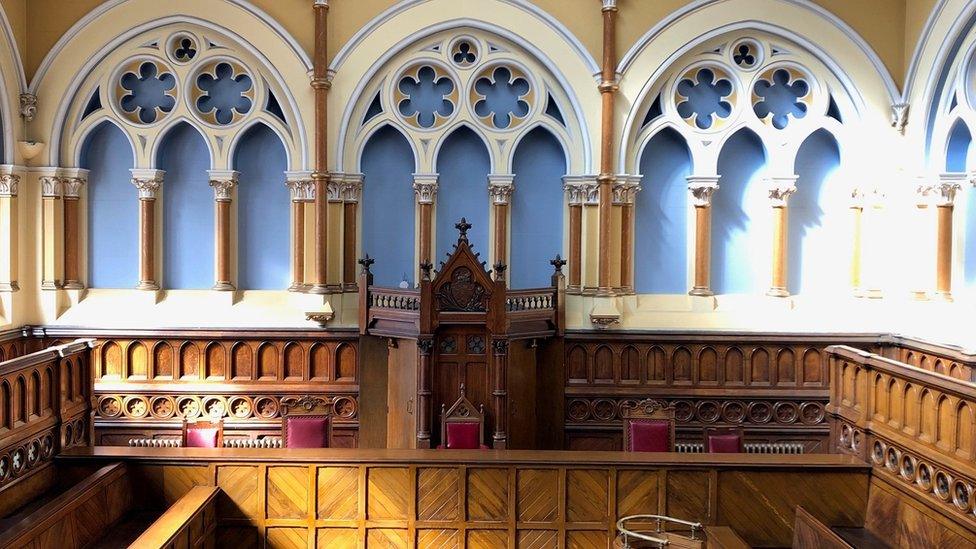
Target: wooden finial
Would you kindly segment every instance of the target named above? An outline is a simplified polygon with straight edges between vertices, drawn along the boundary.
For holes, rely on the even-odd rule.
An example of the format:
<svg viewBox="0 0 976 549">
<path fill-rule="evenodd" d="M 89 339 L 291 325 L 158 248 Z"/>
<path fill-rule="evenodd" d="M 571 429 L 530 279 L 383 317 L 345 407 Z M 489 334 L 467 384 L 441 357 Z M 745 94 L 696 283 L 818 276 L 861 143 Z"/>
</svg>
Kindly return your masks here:
<svg viewBox="0 0 976 549">
<path fill-rule="evenodd" d="M 562 267 L 566 265 L 567 261 L 561 258 L 561 254 L 557 254 L 554 259 L 549 262 L 554 268 L 556 273 L 562 273 Z"/>
<path fill-rule="evenodd" d="M 463 240 L 467 242 L 467 231 L 472 228 L 472 225 L 466 221 L 466 218 L 462 217 L 460 221 L 456 225 L 455 223 L 455 227 L 459 232 L 459 241 Z"/>
<path fill-rule="evenodd" d="M 362 266 L 363 272 L 369 274 L 371 273 L 370 268 L 373 263 L 376 261 L 367 254 L 364 257 L 358 260 L 358 264 Z"/>
</svg>

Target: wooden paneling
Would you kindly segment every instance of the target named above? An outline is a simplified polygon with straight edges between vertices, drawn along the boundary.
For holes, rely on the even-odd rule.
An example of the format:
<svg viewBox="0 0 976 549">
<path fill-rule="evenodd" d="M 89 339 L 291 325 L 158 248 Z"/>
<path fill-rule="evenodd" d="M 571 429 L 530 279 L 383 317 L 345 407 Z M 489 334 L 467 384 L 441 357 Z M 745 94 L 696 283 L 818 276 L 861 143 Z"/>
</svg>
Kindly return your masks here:
<svg viewBox="0 0 976 549">
<path fill-rule="evenodd" d="M 976 381 L 976 356 L 959 348 L 935 344 L 930 342 L 898 336 L 888 336 L 881 339 L 879 353 L 883 356 L 924 370 L 942 374 L 966 381 Z"/>
<path fill-rule="evenodd" d="M 288 544 L 314 539 L 318 547 L 341 548 L 367 543 L 367 547 L 516 547 L 608 547 L 617 519 L 628 513 L 654 513 L 667 505 L 671 515 L 730 527 L 753 545 L 788 546 L 793 538 L 793 507 L 800 504 L 844 524 L 862 524 L 867 503 L 868 466 L 846 456 L 726 456 L 525 451 L 342 450 L 229 450 L 113 448 L 74 450 L 65 460 L 120 459 L 136 469 L 146 466 L 176 469 L 204 466 L 210 471 L 210 482 L 223 490 L 217 513 L 219 531 L 251 538 L 243 529 L 253 527 L 257 538 Z M 306 491 L 313 501 L 299 517 Z"/>
<path fill-rule="evenodd" d="M 210 548 L 215 546 L 216 536 L 215 504 L 219 490 L 213 487 L 198 486 L 191 489 L 175 503 L 129 546 L 132 549 L 163 549 Z M 304 534 L 304 530 L 299 531 Z"/>
</svg>

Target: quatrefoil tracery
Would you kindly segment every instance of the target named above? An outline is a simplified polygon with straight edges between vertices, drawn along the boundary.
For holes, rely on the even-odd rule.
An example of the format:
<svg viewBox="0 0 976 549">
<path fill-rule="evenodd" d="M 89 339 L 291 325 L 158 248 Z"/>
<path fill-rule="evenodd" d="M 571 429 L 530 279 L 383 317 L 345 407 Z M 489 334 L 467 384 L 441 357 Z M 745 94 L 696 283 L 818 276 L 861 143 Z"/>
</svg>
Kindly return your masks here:
<svg viewBox="0 0 976 549">
<path fill-rule="evenodd" d="M 731 115 L 735 106 L 736 92 L 732 77 L 724 70 L 716 66 L 689 69 L 678 82 L 675 90 L 674 99 L 677 113 L 687 123 L 700 130 L 717 130 L 724 126 Z"/>
<path fill-rule="evenodd" d="M 177 83 L 173 71 L 160 61 L 153 59 L 134 59 L 122 66 L 116 81 L 116 101 L 123 117 L 135 124 L 152 124 L 158 122 L 174 109 L 176 102 L 176 91 Z"/>
<path fill-rule="evenodd" d="M 252 109 L 255 93 L 253 80 L 244 67 L 235 61 L 227 59 L 221 59 L 208 62 L 198 71 L 193 79 L 194 84 L 191 96 L 193 106 L 197 109 L 197 114 L 210 124 L 224 126 L 239 122 Z"/>
<path fill-rule="evenodd" d="M 457 83 L 446 70 L 434 63 L 419 63 L 401 72 L 394 87 L 394 102 L 397 112 L 405 122 L 417 129 L 428 130 L 442 127 L 457 111 L 457 104 L 459 95 Z"/>
<path fill-rule="evenodd" d="M 804 118 L 809 110 L 812 93 L 812 87 L 803 73 L 795 69 L 783 67 L 768 69 L 759 77 L 753 87 L 753 108 L 755 113 L 763 122 L 780 130 L 786 128 L 793 119 Z"/>
<path fill-rule="evenodd" d="M 490 129 L 497 130 L 508 130 L 517 127 L 530 115 L 534 102 L 535 93 L 526 73 L 517 67 L 508 64 L 483 68 L 474 79 L 474 84 L 471 89 L 470 100 L 475 114 L 479 121 Z"/>
</svg>

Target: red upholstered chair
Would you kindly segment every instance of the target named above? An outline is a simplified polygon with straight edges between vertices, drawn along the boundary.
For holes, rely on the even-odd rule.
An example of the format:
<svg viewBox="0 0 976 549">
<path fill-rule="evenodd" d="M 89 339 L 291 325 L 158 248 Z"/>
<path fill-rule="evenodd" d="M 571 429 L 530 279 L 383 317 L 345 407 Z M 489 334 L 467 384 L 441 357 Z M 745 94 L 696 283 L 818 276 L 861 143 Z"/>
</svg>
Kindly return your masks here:
<svg viewBox="0 0 976 549">
<path fill-rule="evenodd" d="M 330 400 L 320 397 L 304 396 L 302 397 L 286 397 L 281 400 L 282 428 L 282 447 L 287 448 L 325 448 L 329 447 L 331 435 L 331 426 L 332 404 Z"/>
<path fill-rule="evenodd" d="M 222 421 L 218 420 L 213 422 L 207 421 L 197 421 L 193 423 L 183 422 L 182 437 L 182 447 L 209 448 L 223 448 L 223 425 Z"/>
<path fill-rule="evenodd" d="M 441 444 L 437 447 L 441 449 L 488 449 L 483 443 L 484 437 L 484 415 L 483 406 L 477 409 L 466 399 L 464 384 L 460 384 L 460 395 L 457 401 L 449 408 L 442 404 L 441 417 Z"/>
<path fill-rule="evenodd" d="M 742 453 L 745 451 L 744 444 L 744 435 L 742 427 L 733 427 L 717 428 L 713 427 L 704 429 L 704 449 L 706 453 Z"/>
<path fill-rule="evenodd" d="M 623 445 L 625 451 L 636 452 L 673 452 L 675 437 L 675 418 L 674 409 L 663 402 L 651 399 L 646 399 L 632 406 L 622 408 L 623 424 Z"/>
</svg>

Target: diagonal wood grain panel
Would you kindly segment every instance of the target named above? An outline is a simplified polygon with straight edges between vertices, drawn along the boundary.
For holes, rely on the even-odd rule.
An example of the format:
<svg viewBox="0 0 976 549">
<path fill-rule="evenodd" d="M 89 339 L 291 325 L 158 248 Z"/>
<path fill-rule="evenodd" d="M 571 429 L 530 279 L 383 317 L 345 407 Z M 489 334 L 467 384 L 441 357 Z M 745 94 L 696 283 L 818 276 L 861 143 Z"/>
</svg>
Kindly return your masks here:
<svg viewBox="0 0 976 549">
<path fill-rule="evenodd" d="M 406 530 L 394 529 L 369 529 L 367 535 L 367 549 L 403 549 L 408 547 L 408 538 Z"/>
<path fill-rule="evenodd" d="M 258 519 L 258 476 L 259 468 L 255 466 L 218 466 L 217 471 L 217 484 L 222 491 L 218 501 L 218 518 L 245 518 Z"/>
<path fill-rule="evenodd" d="M 461 549 L 460 538 L 458 530 L 445 530 L 423 529 L 417 531 L 417 549 Z"/>
<path fill-rule="evenodd" d="M 519 522 L 550 522 L 556 520 L 558 513 L 558 471 L 553 469 L 523 469 L 517 471 L 517 514 Z"/>
<path fill-rule="evenodd" d="M 266 500 L 267 501 L 267 518 L 305 518 L 308 513 L 308 467 L 268 467 L 268 473 Z"/>
<path fill-rule="evenodd" d="M 367 492 L 368 500 L 367 507 L 368 519 L 373 520 L 406 520 L 411 488 L 408 468 L 370 467 L 367 472 L 368 484 Z"/>
<path fill-rule="evenodd" d="M 606 531 L 571 531 L 567 533 L 566 546 L 567 549 L 609 549 L 611 541 Z"/>
<path fill-rule="evenodd" d="M 358 549 L 359 545 L 359 535 L 358 530 L 347 528 L 323 528 L 317 530 L 316 537 L 316 547 L 319 549 Z"/>
<path fill-rule="evenodd" d="M 236 549 L 252 549 L 258 547 L 258 533 L 256 528 L 252 527 L 219 527 L 217 533 L 217 537 L 220 547 L 228 547 Z"/>
<path fill-rule="evenodd" d="M 609 518 L 608 502 L 609 486 L 609 472 L 605 470 L 593 470 L 576 469 L 567 471 L 567 520 L 571 522 L 606 522 Z"/>
<path fill-rule="evenodd" d="M 617 475 L 617 516 L 621 517 L 638 514 L 658 514 L 659 509 L 658 500 L 659 475 L 658 471 L 620 470 Z"/>
<path fill-rule="evenodd" d="M 495 468 L 468 469 L 467 488 L 467 509 L 469 521 L 505 521 L 508 517 L 508 470 Z"/>
<path fill-rule="evenodd" d="M 276 549 L 307 549 L 308 545 L 307 537 L 309 531 L 305 528 L 268 528 L 266 536 L 266 547 Z"/>
<path fill-rule="evenodd" d="M 453 521 L 459 519 L 458 512 L 459 469 L 454 468 L 423 468 L 418 470 L 417 488 L 418 492 L 417 497 L 418 501 L 417 506 L 418 520 L 429 521 Z"/>
<path fill-rule="evenodd" d="M 190 489 L 196 486 L 205 486 L 212 485 L 208 466 L 188 466 L 177 468 L 165 468 L 162 473 L 162 484 L 164 500 L 164 504 L 167 506 L 171 505 L 190 491 Z"/>
<path fill-rule="evenodd" d="M 354 467 L 320 467 L 317 471 L 317 515 L 319 519 L 340 520 L 350 520 L 357 519 L 359 515 L 359 469 Z"/>
<path fill-rule="evenodd" d="M 466 549 L 503 549 L 509 547 L 508 540 L 508 532 L 505 530 L 488 530 L 483 529 L 479 530 L 467 530 L 467 538 Z"/>
<path fill-rule="evenodd" d="M 708 472 L 688 471 L 667 471 L 667 487 L 666 496 L 667 515 L 689 521 L 698 521 L 709 524 L 708 510 L 709 476 Z"/>
<path fill-rule="evenodd" d="M 558 534 L 556 531 L 538 530 L 520 530 L 517 534 L 517 549 L 550 549 L 558 546 Z"/>
</svg>

